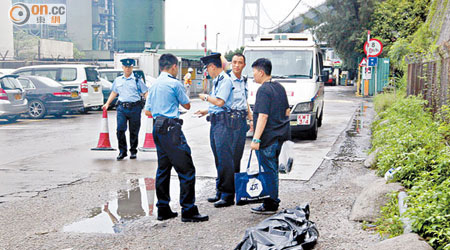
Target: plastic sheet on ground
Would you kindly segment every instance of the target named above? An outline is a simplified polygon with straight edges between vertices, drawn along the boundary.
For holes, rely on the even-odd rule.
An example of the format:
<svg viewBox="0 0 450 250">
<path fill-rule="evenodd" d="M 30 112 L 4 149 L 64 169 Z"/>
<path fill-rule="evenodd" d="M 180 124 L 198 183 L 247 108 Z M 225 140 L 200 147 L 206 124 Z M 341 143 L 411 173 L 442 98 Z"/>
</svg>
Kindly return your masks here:
<svg viewBox="0 0 450 250">
<path fill-rule="evenodd" d="M 319 234 L 315 224 L 309 220 L 309 204 L 297 207 L 294 209 L 285 209 L 274 215 L 264 220 L 256 226 L 251 228 L 247 229 L 243 240 L 237 245 L 236 250 L 251 250 L 255 249 L 260 250 L 273 250 L 277 249 L 302 250 L 312 249 L 317 241 Z"/>
</svg>

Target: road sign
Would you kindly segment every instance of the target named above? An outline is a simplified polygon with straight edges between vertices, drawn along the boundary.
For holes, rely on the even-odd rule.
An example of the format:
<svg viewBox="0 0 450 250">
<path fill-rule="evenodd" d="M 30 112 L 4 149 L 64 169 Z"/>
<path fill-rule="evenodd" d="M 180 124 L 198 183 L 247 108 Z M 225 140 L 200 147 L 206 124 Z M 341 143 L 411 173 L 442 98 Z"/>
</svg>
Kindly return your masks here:
<svg viewBox="0 0 450 250">
<path fill-rule="evenodd" d="M 370 57 L 377 57 L 382 53 L 383 47 L 382 42 L 377 39 L 370 39 L 370 41 L 365 43 L 364 46 L 364 53 Z"/>
<path fill-rule="evenodd" d="M 372 67 L 364 67 L 363 70 L 363 77 L 361 77 L 365 80 L 368 80 L 372 79 Z"/>
<path fill-rule="evenodd" d="M 360 63 L 359 65 L 360 67 L 364 67 L 367 66 L 367 62 L 366 58 L 363 58 Z"/>
<path fill-rule="evenodd" d="M 376 57 L 369 57 L 368 66 L 374 67 L 372 66 L 377 66 L 378 62 L 378 58 Z"/>
</svg>

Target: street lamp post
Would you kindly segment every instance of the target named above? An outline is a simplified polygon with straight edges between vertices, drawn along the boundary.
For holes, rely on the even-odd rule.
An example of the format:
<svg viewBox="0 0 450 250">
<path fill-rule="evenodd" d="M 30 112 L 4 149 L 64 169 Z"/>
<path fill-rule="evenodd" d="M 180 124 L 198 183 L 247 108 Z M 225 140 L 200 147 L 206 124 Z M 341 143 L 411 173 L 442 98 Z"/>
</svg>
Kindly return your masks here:
<svg viewBox="0 0 450 250">
<path fill-rule="evenodd" d="M 218 52 L 218 35 L 221 33 L 219 32 L 217 33 L 216 34 L 216 52 Z"/>
</svg>

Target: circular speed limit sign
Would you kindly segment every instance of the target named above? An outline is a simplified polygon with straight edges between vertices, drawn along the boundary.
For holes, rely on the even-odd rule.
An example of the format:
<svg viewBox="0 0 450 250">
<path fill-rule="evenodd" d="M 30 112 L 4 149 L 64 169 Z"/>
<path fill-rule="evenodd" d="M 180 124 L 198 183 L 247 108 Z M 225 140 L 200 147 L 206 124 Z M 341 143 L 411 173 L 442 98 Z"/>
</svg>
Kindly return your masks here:
<svg viewBox="0 0 450 250">
<path fill-rule="evenodd" d="M 364 46 L 364 53 L 370 57 L 377 57 L 382 53 L 383 47 L 382 42 L 377 39 L 370 39 L 370 41 L 365 43 Z"/>
</svg>

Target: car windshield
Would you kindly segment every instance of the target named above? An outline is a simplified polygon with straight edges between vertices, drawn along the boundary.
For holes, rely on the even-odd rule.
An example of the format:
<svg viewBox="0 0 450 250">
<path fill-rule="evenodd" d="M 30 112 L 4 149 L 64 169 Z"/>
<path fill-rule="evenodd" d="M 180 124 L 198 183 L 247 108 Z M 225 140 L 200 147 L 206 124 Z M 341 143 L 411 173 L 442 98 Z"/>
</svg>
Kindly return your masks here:
<svg viewBox="0 0 450 250">
<path fill-rule="evenodd" d="M 247 62 L 247 66 L 244 70 L 244 75 L 251 77 L 253 77 L 253 72 L 251 66 L 251 64 L 259 58 L 266 58 L 270 60 L 272 64 L 272 77 L 289 78 L 312 78 L 313 74 L 313 52 L 306 50 L 251 50 L 249 51 L 245 51 L 244 53 Z"/>
</svg>

